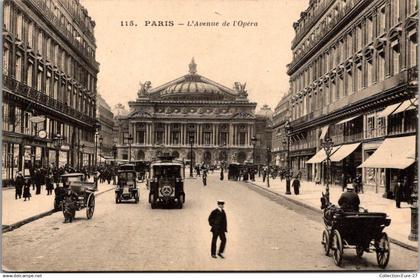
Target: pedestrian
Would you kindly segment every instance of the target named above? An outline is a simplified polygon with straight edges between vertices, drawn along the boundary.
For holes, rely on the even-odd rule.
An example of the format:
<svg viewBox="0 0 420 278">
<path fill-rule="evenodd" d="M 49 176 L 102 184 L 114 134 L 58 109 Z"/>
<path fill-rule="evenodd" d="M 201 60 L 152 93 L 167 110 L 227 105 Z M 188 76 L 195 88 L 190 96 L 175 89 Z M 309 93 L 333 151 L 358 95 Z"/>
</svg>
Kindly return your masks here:
<svg viewBox="0 0 420 278">
<path fill-rule="evenodd" d="M 217 238 L 219 237 L 221 242 L 220 245 L 219 250 L 217 254 L 219 257 L 224 258 L 224 251 L 226 244 L 226 238 L 225 233 L 227 233 L 227 219 L 226 214 L 224 210 L 224 200 L 218 200 L 217 202 L 218 208 L 214 209 L 211 213 L 208 219 L 212 234 L 211 249 L 211 254 L 212 258 L 216 258 L 216 248 Z"/>
<path fill-rule="evenodd" d="M 24 184 L 23 195 L 24 201 L 26 201 L 27 197 L 29 202 L 31 195 L 30 191 L 30 187 L 31 183 L 29 178 Z"/>
<path fill-rule="evenodd" d="M 293 180 L 292 187 L 293 185 L 295 195 L 299 195 L 300 184 L 299 175 L 296 175 L 295 179 Z"/>
<path fill-rule="evenodd" d="M 345 173 L 343 172 L 341 176 L 342 188 L 343 193 L 344 191 L 347 186 L 347 182 Z"/>
<path fill-rule="evenodd" d="M 263 182 L 265 182 L 266 177 L 267 173 L 266 169 L 263 169 Z"/>
<path fill-rule="evenodd" d="M 203 185 L 206 186 L 207 184 L 207 171 L 205 170 L 203 170 L 202 181 L 203 179 Z"/>
<path fill-rule="evenodd" d="M 37 195 L 41 193 L 41 173 L 39 169 L 37 169 L 36 171 L 35 169 L 34 176 L 34 183 L 36 187 L 36 191 L 35 194 L 37 194 Z"/>
<path fill-rule="evenodd" d="M 47 195 L 52 195 L 52 190 L 54 189 L 53 178 L 52 173 L 51 175 L 50 173 L 46 175 L 45 180 L 46 187 L 47 193 Z"/>
<path fill-rule="evenodd" d="M 222 167 L 221 169 L 220 176 L 220 180 L 224 180 L 224 172 Z"/>
<path fill-rule="evenodd" d="M 21 199 L 22 195 L 22 191 L 25 181 L 21 171 L 18 171 L 15 180 L 15 199 Z"/>
</svg>

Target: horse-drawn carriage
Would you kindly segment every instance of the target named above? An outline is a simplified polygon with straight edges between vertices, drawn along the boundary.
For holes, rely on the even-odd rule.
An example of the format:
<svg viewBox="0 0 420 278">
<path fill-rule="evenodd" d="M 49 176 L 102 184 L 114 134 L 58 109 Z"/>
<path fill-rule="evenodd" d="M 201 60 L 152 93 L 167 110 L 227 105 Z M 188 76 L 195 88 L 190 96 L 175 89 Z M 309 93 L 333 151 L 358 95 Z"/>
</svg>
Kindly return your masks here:
<svg viewBox="0 0 420 278">
<path fill-rule="evenodd" d="M 68 174 L 61 175 L 63 185 L 60 196 L 62 200 L 58 200 L 59 204 L 58 204 L 62 209 L 65 220 L 71 222 L 75 216 L 75 212 L 86 208 L 86 213 L 87 219 L 91 219 L 93 215 L 95 207 L 95 198 L 94 193 L 97 189 L 97 185 L 95 182 L 91 182 L 85 181 L 84 174 L 82 173 L 72 173 Z"/>
<path fill-rule="evenodd" d="M 323 218 L 325 226 L 325 229 L 322 234 L 322 242 L 324 254 L 328 256 L 332 250 L 333 259 L 336 265 L 340 266 L 342 262 L 343 252 L 344 249 L 355 249 L 357 257 L 362 257 L 364 252 L 376 252 L 378 267 L 385 268 L 389 262 L 390 252 L 390 244 L 387 234 L 383 231 L 385 227 L 390 225 L 391 219 L 384 213 L 369 212 L 361 207 L 358 212 L 346 212 L 339 208 L 331 204 L 327 204 L 323 203 L 324 214 Z"/>
</svg>

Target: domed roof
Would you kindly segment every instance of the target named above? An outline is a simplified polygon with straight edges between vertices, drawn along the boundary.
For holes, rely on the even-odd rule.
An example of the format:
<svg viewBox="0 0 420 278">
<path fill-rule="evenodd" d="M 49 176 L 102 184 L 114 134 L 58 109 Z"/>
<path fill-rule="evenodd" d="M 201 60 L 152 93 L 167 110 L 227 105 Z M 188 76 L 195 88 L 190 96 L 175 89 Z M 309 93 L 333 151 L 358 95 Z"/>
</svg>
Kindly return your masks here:
<svg viewBox="0 0 420 278">
<path fill-rule="evenodd" d="M 198 93 L 201 96 L 207 95 L 209 96 L 213 96 L 216 98 L 223 98 L 224 94 L 219 88 L 214 85 L 207 83 L 202 82 L 198 80 L 186 80 L 186 81 L 179 83 L 171 85 L 161 92 L 161 98 L 170 98 L 175 97 L 177 98 L 182 97 L 186 97 L 193 94 L 193 97 L 198 97 Z"/>
<path fill-rule="evenodd" d="M 273 115 L 273 112 L 269 106 L 265 104 L 265 106 L 264 104 L 256 114 L 259 116 L 261 116 L 271 119 Z"/>
</svg>

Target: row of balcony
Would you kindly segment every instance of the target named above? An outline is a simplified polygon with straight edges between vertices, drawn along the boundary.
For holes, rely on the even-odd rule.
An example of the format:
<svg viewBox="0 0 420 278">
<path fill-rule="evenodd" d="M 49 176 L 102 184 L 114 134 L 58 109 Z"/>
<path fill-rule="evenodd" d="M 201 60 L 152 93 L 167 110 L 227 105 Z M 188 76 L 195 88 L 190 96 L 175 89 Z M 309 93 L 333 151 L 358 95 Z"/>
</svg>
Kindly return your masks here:
<svg viewBox="0 0 420 278">
<path fill-rule="evenodd" d="M 347 2 L 347 3 L 342 10 L 338 11 L 338 13 L 331 18 L 330 22 L 326 22 L 320 26 L 319 31 L 313 38 L 309 38 L 309 44 L 304 49 L 311 49 L 328 33 L 346 16 L 347 16 L 350 11 L 355 5 L 364 0 L 355 0 Z M 300 60 L 300 59 L 306 55 L 308 51 L 303 51 L 295 56 L 293 60 L 289 65 L 289 69 L 293 68 Z M 292 44 L 294 49 L 297 44 L 302 38 L 304 36 L 309 32 L 309 29 L 313 27 L 308 25 L 308 29 L 301 32 L 294 39 Z"/>
<path fill-rule="evenodd" d="M 58 32 L 59 34 L 63 35 L 80 54 L 92 65 L 97 69 L 98 68 L 98 64 L 95 59 L 95 58 L 92 54 L 94 50 L 92 48 L 92 53 L 88 53 L 87 49 L 80 45 L 79 41 L 76 40 L 71 32 L 67 30 L 66 26 L 64 26 L 51 10 L 47 7 L 46 3 L 42 0 L 27 0 L 45 17 L 46 17 Z"/>
<path fill-rule="evenodd" d="M 9 89 L 13 92 L 31 101 L 45 106 L 61 114 L 64 114 L 84 123 L 89 125 L 93 125 L 97 122 L 95 119 L 53 98 L 39 91 L 34 89 L 19 81 L 7 75 L 3 75 L 3 86 Z"/>
</svg>

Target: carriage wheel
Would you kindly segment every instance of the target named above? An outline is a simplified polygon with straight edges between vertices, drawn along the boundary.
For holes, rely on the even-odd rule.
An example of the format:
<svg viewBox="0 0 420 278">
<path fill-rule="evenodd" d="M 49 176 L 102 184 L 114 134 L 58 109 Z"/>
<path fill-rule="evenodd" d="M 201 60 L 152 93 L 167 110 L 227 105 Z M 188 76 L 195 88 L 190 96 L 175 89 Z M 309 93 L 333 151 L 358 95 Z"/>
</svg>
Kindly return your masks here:
<svg viewBox="0 0 420 278">
<path fill-rule="evenodd" d="M 340 266 L 342 261 L 343 250 L 343 246 L 341 237 L 340 233 L 336 230 L 334 230 L 333 239 L 332 250 L 333 248 L 333 255 L 334 261 L 337 266 Z"/>
<path fill-rule="evenodd" d="M 382 233 L 380 239 L 375 242 L 376 249 L 376 253 L 378 265 L 380 268 L 384 269 L 387 265 L 389 261 L 390 255 L 390 246 L 388 237 L 386 233 Z"/>
<path fill-rule="evenodd" d="M 362 257 L 364 253 L 364 249 L 362 245 L 356 245 L 356 253 L 357 257 L 361 258 Z"/>
<path fill-rule="evenodd" d="M 322 242 L 321 242 L 323 246 L 323 250 L 325 255 L 328 256 L 330 252 L 329 235 L 327 231 L 325 229 L 322 234 Z"/>
<path fill-rule="evenodd" d="M 86 212 L 87 219 L 91 219 L 93 215 L 95 207 L 95 197 L 93 193 L 92 192 L 89 196 L 87 203 Z"/>
</svg>

